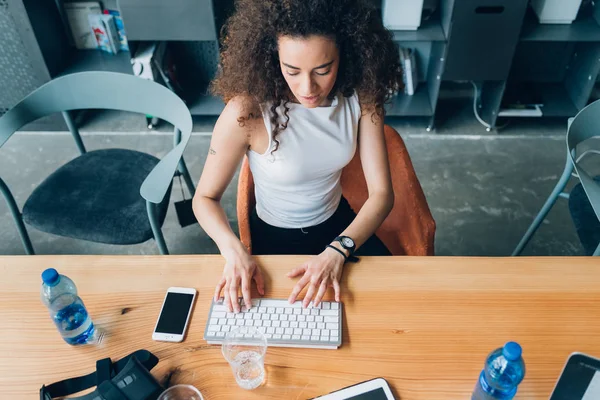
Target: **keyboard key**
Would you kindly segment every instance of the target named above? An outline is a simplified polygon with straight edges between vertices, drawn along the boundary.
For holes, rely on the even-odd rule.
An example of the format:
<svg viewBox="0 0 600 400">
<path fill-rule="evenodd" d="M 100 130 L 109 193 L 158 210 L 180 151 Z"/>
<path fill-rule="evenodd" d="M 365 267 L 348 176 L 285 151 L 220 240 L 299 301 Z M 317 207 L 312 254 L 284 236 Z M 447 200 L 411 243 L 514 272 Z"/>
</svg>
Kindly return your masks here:
<svg viewBox="0 0 600 400">
<path fill-rule="evenodd" d="M 265 336 L 266 339 L 272 339 L 272 334 L 266 333 Z"/>
<path fill-rule="evenodd" d="M 222 326 L 221 327 L 221 331 L 224 332 L 229 332 L 231 328 L 229 325 L 224 325 Z"/>
<path fill-rule="evenodd" d="M 271 327 L 267 327 L 267 333 L 271 334 L 275 333 L 275 328 Z"/>
<path fill-rule="evenodd" d="M 311 312 L 311 316 L 315 316 L 319 315 L 319 311 L 321 310 L 314 308 L 310 310 Z"/>
<path fill-rule="evenodd" d="M 262 314 L 261 317 L 262 320 L 269 320 L 270 318 L 270 314 Z"/>
<path fill-rule="evenodd" d="M 212 325 L 217 325 L 218 323 L 218 319 L 216 318 L 211 318 L 209 324 Z"/>
<path fill-rule="evenodd" d="M 321 330 L 319 329 L 312 329 L 312 336 L 321 336 Z"/>
<path fill-rule="evenodd" d="M 216 337 L 225 337 L 225 332 L 216 332 Z"/>
<path fill-rule="evenodd" d="M 248 320 L 253 318 L 253 315 L 250 313 L 245 313 L 244 315 L 244 319 Z"/>
<path fill-rule="evenodd" d="M 253 320 L 253 325 L 256 327 L 262 327 L 263 325 L 263 321 L 259 319 L 255 320 Z"/>
<path fill-rule="evenodd" d="M 277 314 L 270 314 L 270 319 L 273 321 L 277 320 L 278 322 L 279 318 L 279 315 Z"/>
<path fill-rule="evenodd" d="M 306 321 L 306 316 L 304 315 L 298 315 L 297 318 L 298 321 Z"/>
<path fill-rule="evenodd" d="M 285 314 L 291 314 L 293 313 L 293 309 L 289 307 L 286 307 L 284 311 L 285 311 Z"/>
<path fill-rule="evenodd" d="M 297 321 L 297 316 L 293 314 L 291 314 L 290 316 L 289 314 L 288 320 L 291 321 Z"/>
<path fill-rule="evenodd" d="M 298 326 L 298 322 L 296 321 L 291 321 L 293 322 L 289 322 L 290 326 L 290 327 L 295 328 L 299 327 Z"/>
<path fill-rule="evenodd" d="M 320 341 L 329 341 L 329 338 L 327 337 L 321 336 L 320 339 Z"/>
<path fill-rule="evenodd" d="M 316 328 L 316 323 L 314 322 L 308 322 L 308 328 L 312 329 Z"/>
<path fill-rule="evenodd" d="M 272 326 L 272 322 L 269 320 L 263 320 L 262 323 L 263 321 L 263 326 L 268 327 Z"/>
<path fill-rule="evenodd" d="M 282 335 L 280 334 L 275 334 L 274 336 L 273 334 L 273 339 L 277 340 L 281 340 L 282 339 Z"/>
<path fill-rule="evenodd" d="M 301 336 L 299 335 L 292 335 L 292 340 L 300 340 L 301 338 Z"/>
<path fill-rule="evenodd" d="M 261 318 L 261 313 L 260 315 L 257 311 L 257 313 L 251 314 L 253 315 L 253 319 L 258 320 L 262 319 Z"/>
<path fill-rule="evenodd" d="M 243 319 L 244 315 L 245 314 L 240 313 L 236 313 L 235 316 L 236 319 Z"/>
<path fill-rule="evenodd" d="M 318 336 L 312 336 L 311 339 L 311 341 L 319 341 L 320 337 Z"/>
<path fill-rule="evenodd" d="M 339 314 L 339 310 L 320 310 L 320 315 L 323 316 L 338 316 Z"/>
<path fill-rule="evenodd" d="M 236 325 L 235 324 L 235 322 L 236 320 L 232 318 L 231 319 L 227 319 L 227 325 L 232 326 Z"/>
<path fill-rule="evenodd" d="M 337 329 L 335 330 L 330 331 L 330 335 L 332 339 L 333 340 L 337 340 L 338 336 L 338 331 Z"/>
<path fill-rule="evenodd" d="M 253 326 L 253 320 L 251 319 L 247 320 L 245 320 L 245 326 L 247 327 L 251 326 L 249 327 Z"/>
<path fill-rule="evenodd" d="M 300 315 L 302 311 L 302 310 L 298 308 L 294 308 L 293 310 L 293 314 L 296 315 Z"/>
<path fill-rule="evenodd" d="M 322 316 L 316 316 L 315 319 L 316 322 L 324 322 L 324 317 Z"/>
<path fill-rule="evenodd" d="M 289 321 L 281 321 L 281 326 L 285 328 L 289 327 L 290 325 Z"/>
<path fill-rule="evenodd" d="M 265 314 L 266 312 L 266 307 L 262 307 L 262 306 L 258 308 L 258 312 L 261 314 Z"/>
<path fill-rule="evenodd" d="M 322 302 L 322 309 L 329 310 L 331 307 L 331 303 L 329 302 Z"/>
<path fill-rule="evenodd" d="M 307 328 L 307 323 L 305 322 L 300 322 L 299 325 L 300 328 Z"/>
<path fill-rule="evenodd" d="M 258 327 L 257 330 L 263 334 L 267 333 L 266 332 L 266 328 L 264 327 Z"/>
<path fill-rule="evenodd" d="M 275 310 L 277 314 L 282 314 L 284 313 L 284 309 L 281 307 L 277 307 Z"/>
<path fill-rule="evenodd" d="M 282 337 L 283 340 L 289 340 L 291 339 L 291 335 L 285 335 L 285 333 Z"/>
<path fill-rule="evenodd" d="M 311 329 L 303 329 L 303 335 L 311 335 L 312 331 Z"/>
<path fill-rule="evenodd" d="M 225 318 L 227 313 L 223 311 L 216 311 L 218 312 L 213 311 L 211 317 L 218 318 Z"/>
<path fill-rule="evenodd" d="M 310 315 L 311 310 L 309 309 L 302 309 L 302 315 Z"/>
<path fill-rule="evenodd" d="M 267 314 L 274 314 L 275 312 L 275 308 L 273 307 L 267 307 Z"/>
<path fill-rule="evenodd" d="M 208 330 L 208 332 L 219 332 L 221 327 L 218 325 L 209 325 Z"/>
<path fill-rule="evenodd" d="M 317 323 L 317 328 L 320 329 L 325 329 L 325 323 Z"/>
<path fill-rule="evenodd" d="M 301 340 L 305 341 L 309 341 L 310 340 L 310 336 L 306 335 L 302 335 L 304 336 L 301 336 Z"/>
<path fill-rule="evenodd" d="M 275 331 L 276 334 L 283 334 L 284 332 L 284 328 L 278 327 L 280 328 L 276 328 Z"/>
<path fill-rule="evenodd" d="M 315 316 L 311 315 L 307 316 L 306 315 L 306 320 L 309 322 L 314 322 L 315 320 Z"/>
<path fill-rule="evenodd" d="M 231 312 L 227 312 L 226 315 L 226 316 L 228 319 L 233 318 L 235 318 L 235 314 Z"/>
<path fill-rule="evenodd" d="M 322 329 L 321 332 L 321 336 L 328 337 L 330 333 L 330 331 L 326 329 Z"/>
<path fill-rule="evenodd" d="M 208 337 L 214 337 L 216 336 L 216 332 L 212 331 L 209 331 L 207 334 Z"/>
<path fill-rule="evenodd" d="M 288 315 L 286 314 L 281 314 L 280 316 L 279 314 L 279 319 L 282 321 L 287 321 L 288 319 Z"/>
<path fill-rule="evenodd" d="M 242 319 L 236 319 L 236 326 L 244 326 L 244 322 L 246 322 Z"/>
<path fill-rule="evenodd" d="M 280 327 L 281 325 L 280 326 L 281 322 L 279 321 L 271 321 L 273 327 Z"/>
<path fill-rule="evenodd" d="M 227 310 L 226 306 L 221 304 L 214 304 L 213 307 L 213 313 L 216 312 L 226 312 Z"/>
<path fill-rule="evenodd" d="M 333 302 L 331 304 L 331 309 L 336 310 L 340 309 L 339 308 L 339 303 Z"/>
<path fill-rule="evenodd" d="M 327 323 L 326 325 L 326 329 L 331 330 L 335 330 L 336 332 L 339 328 L 339 324 L 335 323 Z"/>
<path fill-rule="evenodd" d="M 260 304 L 260 299 L 252 299 L 251 302 L 252 303 L 252 307 L 258 307 Z"/>
<path fill-rule="evenodd" d="M 293 333 L 293 328 L 288 328 L 290 327 L 286 328 L 285 327 L 284 333 L 288 335 L 292 335 Z"/>
<path fill-rule="evenodd" d="M 324 322 L 327 323 L 337 323 L 339 319 L 337 318 L 339 317 L 324 317 Z"/>
<path fill-rule="evenodd" d="M 223 318 L 219 318 L 221 319 L 218 319 L 218 325 L 226 325 L 227 323 L 227 319 Z"/>
</svg>

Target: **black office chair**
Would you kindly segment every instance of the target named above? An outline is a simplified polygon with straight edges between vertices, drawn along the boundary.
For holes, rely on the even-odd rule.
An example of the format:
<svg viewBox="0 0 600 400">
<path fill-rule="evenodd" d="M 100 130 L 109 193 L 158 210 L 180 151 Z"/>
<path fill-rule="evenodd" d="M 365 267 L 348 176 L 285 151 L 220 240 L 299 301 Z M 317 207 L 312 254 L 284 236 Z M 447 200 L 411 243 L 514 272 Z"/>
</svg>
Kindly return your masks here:
<svg viewBox="0 0 600 400">
<path fill-rule="evenodd" d="M 28 123 L 54 113 L 63 112 L 81 155 L 70 161 L 48 176 L 33 192 L 26 201 L 21 214 L 7 185 L 0 177 L 0 189 L 6 200 L 13 216 L 27 254 L 35 254 L 24 222 L 42 231 L 62 236 L 109 244 L 141 244 L 154 236 L 161 254 L 169 254 L 161 229 L 167 210 L 173 178 L 178 169 L 193 196 L 194 186 L 182 156 L 184 150 L 191 136 L 192 120 L 189 110 L 179 97 L 160 84 L 131 75 L 107 72 L 82 72 L 57 78 L 38 88 L 0 118 L 0 148 L 18 130 Z M 126 149 L 109 149 L 86 151 L 78 131 L 70 118 L 68 111 L 83 109 L 113 109 L 153 115 L 174 125 L 175 147 L 161 160 L 148 154 Z"/>
</svg>

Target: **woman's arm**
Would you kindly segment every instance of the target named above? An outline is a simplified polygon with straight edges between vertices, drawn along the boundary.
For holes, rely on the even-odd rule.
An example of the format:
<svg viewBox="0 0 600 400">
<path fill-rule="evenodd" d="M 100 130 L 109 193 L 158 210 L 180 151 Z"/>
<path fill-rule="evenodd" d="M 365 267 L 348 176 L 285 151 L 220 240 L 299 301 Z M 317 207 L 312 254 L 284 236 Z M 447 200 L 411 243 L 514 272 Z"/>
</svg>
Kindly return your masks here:
<svg viewBox="0 0 600 400">
<path fill-rule="evenodd" d="M 193 201 L 193 208 L 197 219 L 204 230 L 215 242 L 226 261 L 223 276 L 215 290 L 215 300 L 219 297 L 220 293 L 224 288 L 224 298 L 226 307 L 238 313 L 240 309 L 237 301 L 240 284 L 245 304 L 249 306 L 251 299 L 250 285 L 253 278 L 256 282 L 259 293 L 264 295 L 264 285 L 261 272 L 244 246 L 237 237 L 232 230 L 220 201 L 224 193 L 249 146 L 250 124 L 242 126 L 238 123 L 238 117 L 243 114 L 243 99 L 236 97 L 229 102 L 220 116 L 215 126 L 212 137 L 209 152 Z"/>
<path fill-rule="evenodd" d="M 372 117 L 370 112 L 360 119 L 358 143 L 361 161 L 367 184 L 369 197 L 353 221 L 340 235 L 352 237 L 358 248 L 372 236 L 385 219 L 393 207 L 394 197 L 391 180 L 385 140 L 383 116 Z M 339 253 L 332 249 L 327 248 L 318 256 L 313 258 L 303 265 L 291 271 L 287 276 L 292 277 L 303 275 L 294 287 L 288 300 L 293 303 L 301 291 L 308 285 L 307 291 L 302 304 L 306 307 L 314 297 L 313 304 L 318 305 L 330 285 L 334 287 L 336 301 L 340 301 L 340 289 L 339 285 L 345 260 Z M 337 242 L 330 243 L 348 255 L 347 251 Z"/>
<path fill-rule="evenodd" d="M 339 236 L 348 236 L 352 238 L 358 248 L 373 235 L 391 211 L 394 201 L 394 195 L 392 186 L 384 132 L 383 116 L 371 117 L 371 112 L 360 119 L 359 130 L 358 148 L 368 190 L 368 198 L 351 224 Z M 341 246 L 337 241 L 331 244 L 343 250 Z"/>
</svg>

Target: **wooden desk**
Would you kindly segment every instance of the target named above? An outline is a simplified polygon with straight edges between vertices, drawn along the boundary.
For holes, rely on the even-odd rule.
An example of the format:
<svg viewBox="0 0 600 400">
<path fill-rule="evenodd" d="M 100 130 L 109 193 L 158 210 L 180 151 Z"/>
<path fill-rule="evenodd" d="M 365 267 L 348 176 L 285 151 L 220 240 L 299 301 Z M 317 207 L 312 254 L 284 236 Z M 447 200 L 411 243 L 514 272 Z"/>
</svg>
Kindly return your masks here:
<svg viewBox="0 0 600 400">
<path fill-rule="evenodd" d="M 194 384 L 208 399 L 305 399 L 375 377 L 386 377 L 399 399 L 468 399 L 488 352 L 511 339 L 523 345 L 528 372 L 517 397 L 521 399 L 547 399 L 568 355 L 576 350 L 600 357 L 600 262 L 591 258 L 364 258 L 359 264 L 347 266 L 342 288 L 345 307 L 343 346 L 338 350 L 322 350 L 269 348 L 266 356 L 267 382 L 263 387 L 250 392 L 239 389 L 218 347 L 207 345 L 202 338 L 213 288 L 221 273 L 222 259 L 217 256 L 26 256 L 0 258 L 0 399 L 34 399 L 41 385 L 93 371 L 96 359 L 110 357 L 116 360 L 136 349 L 145 348 L 156 354 L 161 360 L 153 372 L 160 380 L 172 373 L 172 382 Z M 40 273 L 46 267 L 53 267 L 74 279 L 96 324 L 108 330 L 108 337 L 100 347 L 70 347 L 60 338 L 39 299 Z M 187 340 L 179 344 L 152 342 L 151 335 L 165 291 L 170 286 L 194 286 L 199 293 Z M 284 274 L 305 258 L 272 256 L 258 258 L 265 271 L 268 297 L 286 298 L 294 284 Z"/>
</svg>

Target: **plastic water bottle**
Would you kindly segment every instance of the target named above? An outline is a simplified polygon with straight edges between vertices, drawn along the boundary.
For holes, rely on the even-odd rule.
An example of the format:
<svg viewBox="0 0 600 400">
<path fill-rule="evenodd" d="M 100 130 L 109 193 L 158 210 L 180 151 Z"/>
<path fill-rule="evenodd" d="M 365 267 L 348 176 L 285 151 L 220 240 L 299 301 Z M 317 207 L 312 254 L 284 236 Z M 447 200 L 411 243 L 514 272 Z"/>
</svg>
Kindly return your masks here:
<svg viewBox="0 0 600 400">
<path fill-rule="evenodd" d="M 55 269 L 51 268 L 45 270 L 42 274 L 41 299 L 48 309 L 55 324 L 63 339 L 70 345 L 76 345 L 90 343 L 94 338 L 95 329 L 81 298 L 77 294 L 77 290 L 75 285 L 71 279 L 64 275 L 59 275 Z"/>
<path fill-rule="evenodd" d="M 522 348 L 518 343 L 512 342 L 508 342 L 501 348 L 494 350 L 487 358 L 483 370 L 480 375 L 472 396 L 472 400 L 508 400 L 513 399 L 517 391 L 517 387 L 521 382 L 525 375 L 525 364 L 522 355 Z"/>
</svg>

